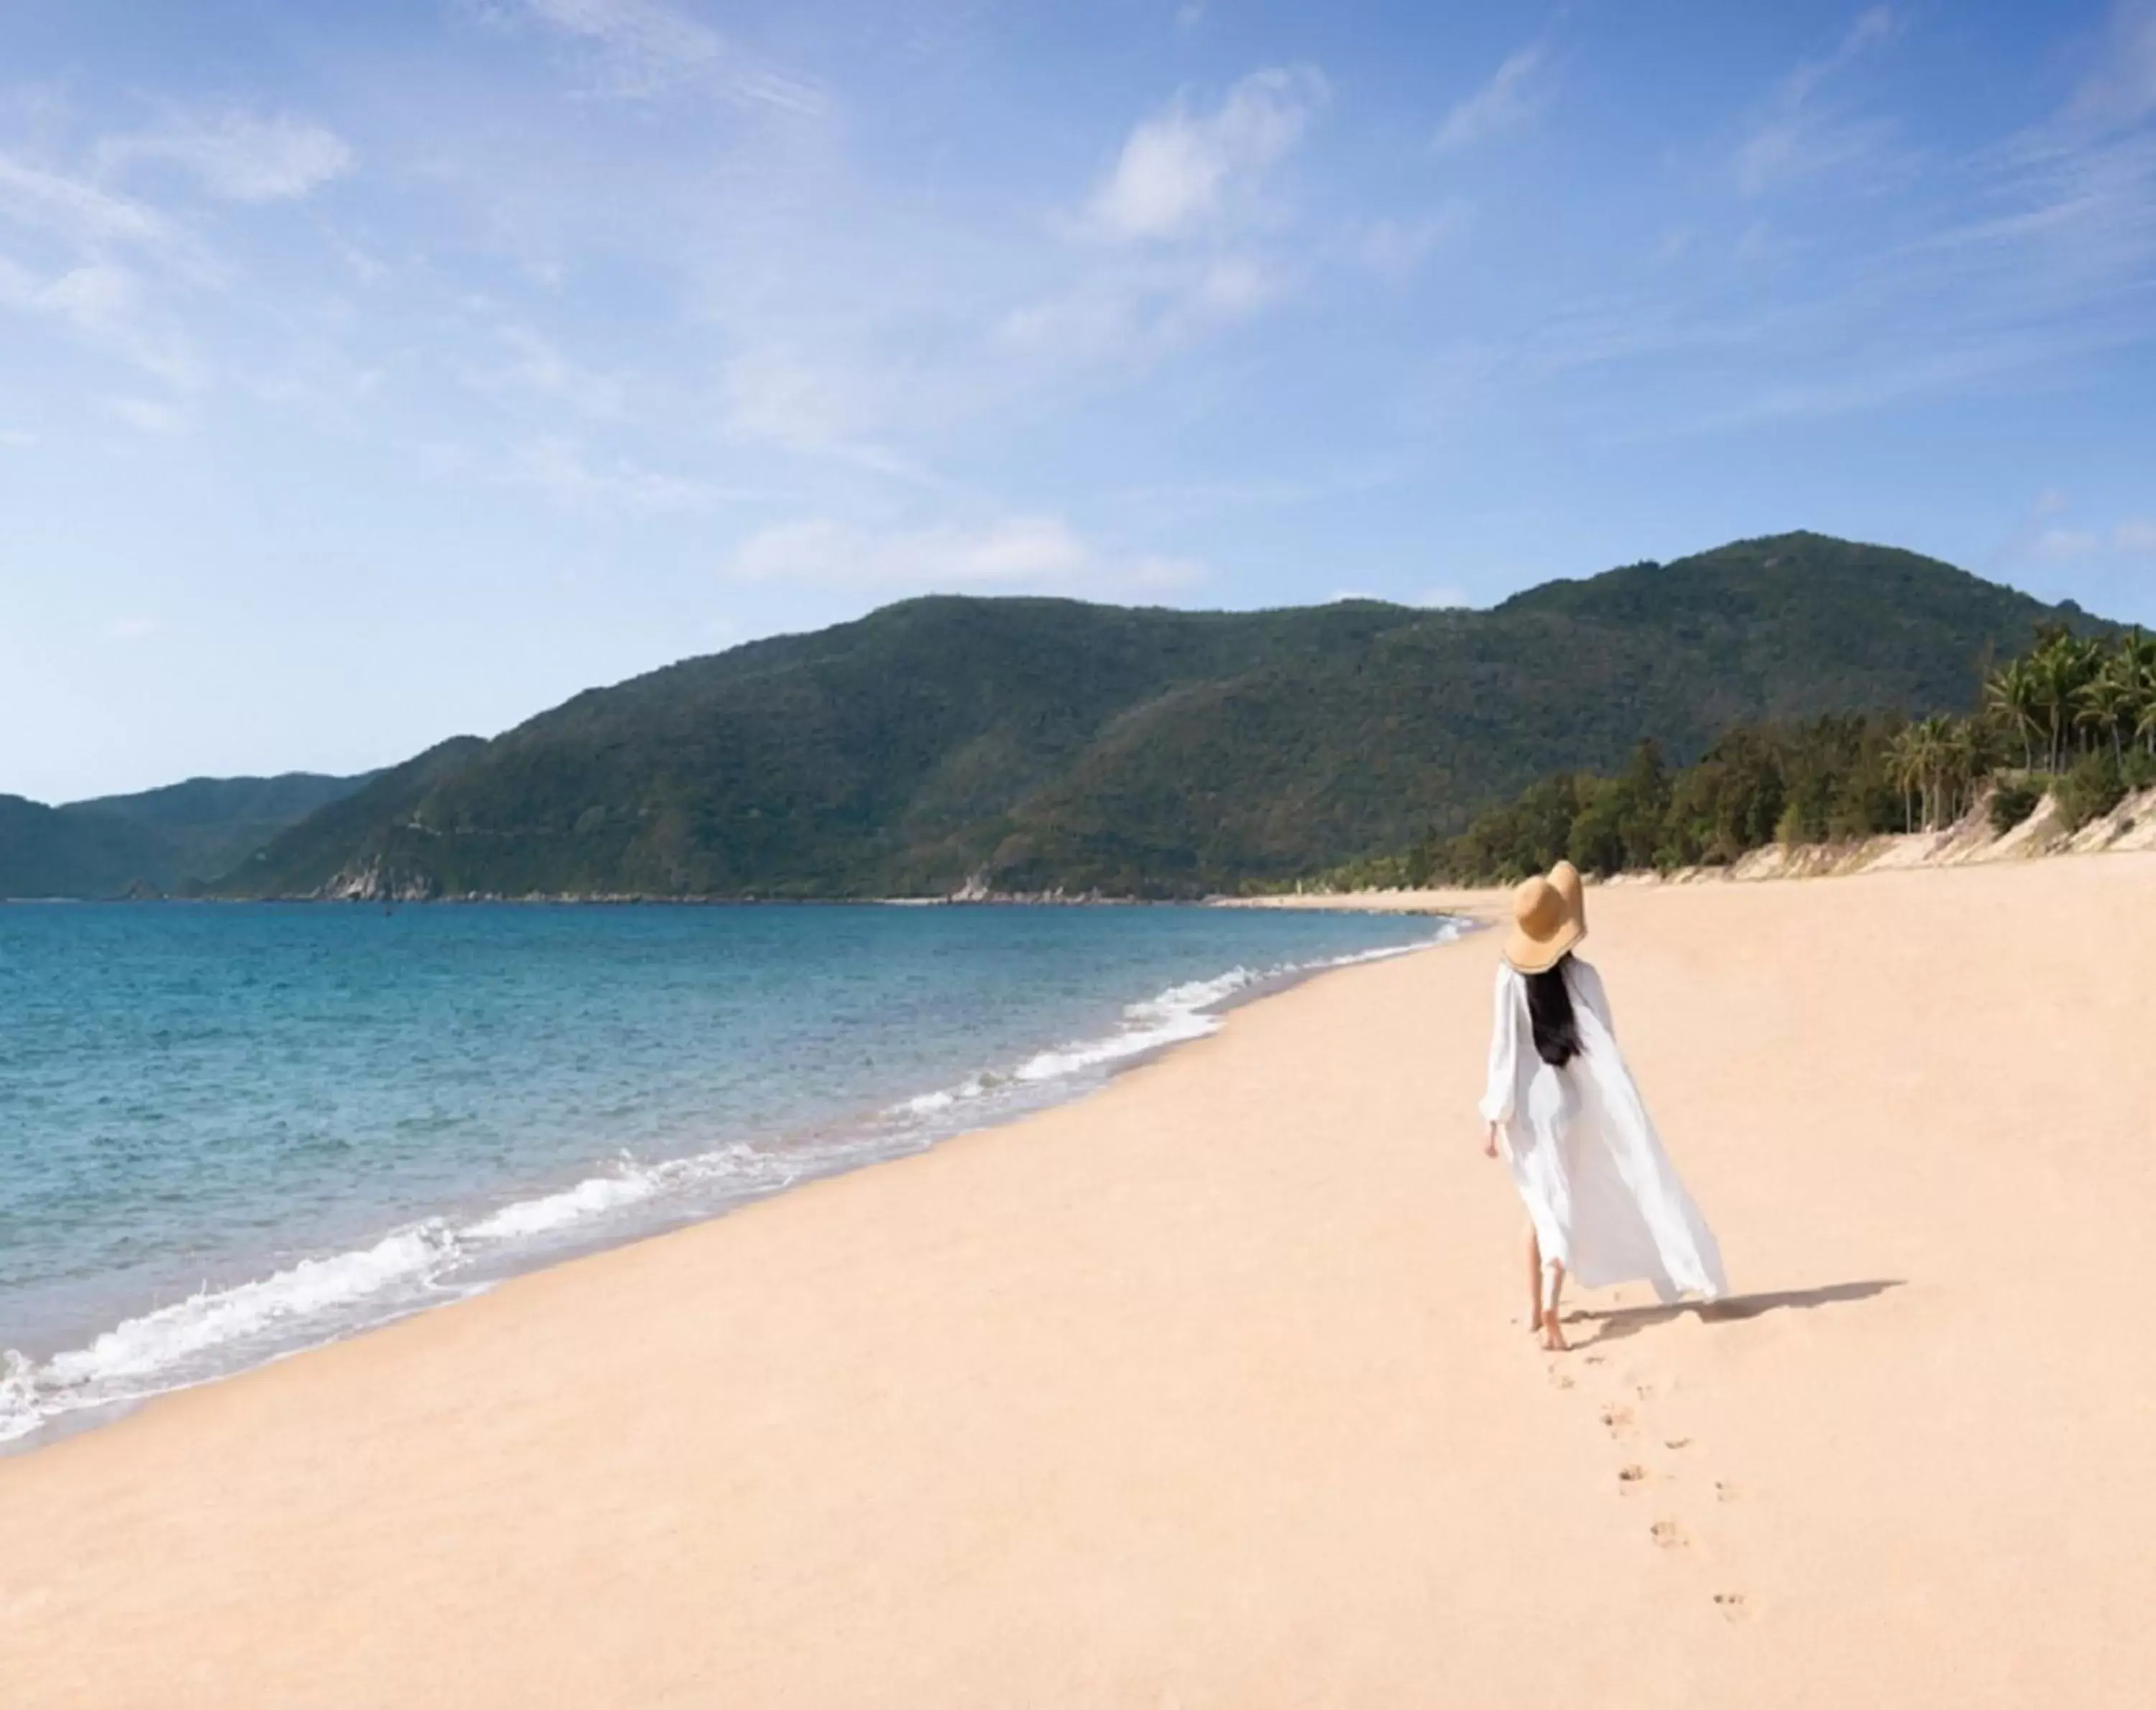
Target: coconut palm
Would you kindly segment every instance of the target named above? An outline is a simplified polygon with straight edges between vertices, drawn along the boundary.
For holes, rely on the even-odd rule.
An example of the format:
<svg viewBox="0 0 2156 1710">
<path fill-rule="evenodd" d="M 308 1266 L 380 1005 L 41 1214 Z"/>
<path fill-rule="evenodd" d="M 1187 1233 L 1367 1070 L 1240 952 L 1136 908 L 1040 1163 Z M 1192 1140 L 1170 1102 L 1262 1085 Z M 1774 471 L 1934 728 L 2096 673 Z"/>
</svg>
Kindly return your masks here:
<svg viewBox="0 0 2156 1710">
<path fill-rule="evenodd" d="M 2038 683 L 2037 702 L 2047 740 L 2047 764 L 2053 771 L 2064 770 L 2071 740 L 2075 736 L 2082 691 L 2100 668 L 2103 652 L 2100 645 L 2061 627 L 2046 631 L 2029 658 Z"/>
<path fill-rule="evenodd" d="M 1885 757 L 1889 776 L 1902 799 L 1905 832 L 1915 830 L 1915 810 L 1912 797 L 1919 788 L 1923 768 L 1918 725 L 1908 724 L 1897 732 L 1887 746 Z"/>
<path fill-rule="evenodd" d="M 2130 735 L 2147 740 L 2150 752 L 2156 753 L 2156 724 L 2148 721 L 2149 709 L 2156 706 L 2156 637 L 2147 634 L 2138 627 L 2119 639 L 2112 663 L 2130 689 L 2130 701 L 2123 714 Z"/>
<path fill-rule="evenodd" d="M 2079 689 L 2076 696 L 2075 721 L 2077 729 L 2089 732 L 2092 742 L 2100 743 L 2107 735 L 2116 759 L 2122 759 L 2124 728 L 2133 721 L 2138 696 L 2130 667 L 2121 654 L 2112 654 Z"/>
<path fill-rule="evenodd" d="M 2035 741 L 2045 729 L 2041 709 L 2043 690 L 2042 678 L 2029 658 L 2015 658 L 1990 674 L 1984 684 L 1984 705 L 2003 729 L 2019 735 L 2024 745 L 2025 769 L 2035 769 Z"/>
</svg>

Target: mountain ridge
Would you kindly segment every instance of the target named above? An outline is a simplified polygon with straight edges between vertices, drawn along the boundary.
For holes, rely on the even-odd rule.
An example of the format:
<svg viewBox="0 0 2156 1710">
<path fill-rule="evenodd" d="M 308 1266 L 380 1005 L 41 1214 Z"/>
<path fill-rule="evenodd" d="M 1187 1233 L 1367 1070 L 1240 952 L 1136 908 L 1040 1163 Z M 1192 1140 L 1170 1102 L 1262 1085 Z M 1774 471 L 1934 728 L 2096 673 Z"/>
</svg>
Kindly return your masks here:
<svg viewBox="0 0 2156 1710">
<path fill-rule="evenodd" d="M 583 693 L 494 739 L 434 749 L 283 832 L 214 887 L 221 895 L 788 897 L 948 894 L 966 889 L 1178 896 L 1273 882 L 1450 826 L 1556 766 L 1613 765 L 1642 735 L 1688 759 L 1736 722 L 1889 706 L 1917 714 L 1968 705 L 1986 653 L 2020 648 L 2041 624 L 2092 620 L 1917 554 L 1803 532 L 1737 542 L 1684 559 L 1538 586 L 1484 612 L 1424 610 L 1365 601 L 1241 613 L 1122 608 L 1066 600 L 923 596 L 816 632 L 769 638 Z"/>
<path fill-rule="evenodd" d="M 0 897 L 92 898 L 115 894 L 187 893 L 223 875 L 284 829 L 365 783 L 372 773 L 347 776 L 291 771 L 270 776 L 193 777 L 172 785 L 49 806 L 20 796 L 0 796 Z"/>
</svg>

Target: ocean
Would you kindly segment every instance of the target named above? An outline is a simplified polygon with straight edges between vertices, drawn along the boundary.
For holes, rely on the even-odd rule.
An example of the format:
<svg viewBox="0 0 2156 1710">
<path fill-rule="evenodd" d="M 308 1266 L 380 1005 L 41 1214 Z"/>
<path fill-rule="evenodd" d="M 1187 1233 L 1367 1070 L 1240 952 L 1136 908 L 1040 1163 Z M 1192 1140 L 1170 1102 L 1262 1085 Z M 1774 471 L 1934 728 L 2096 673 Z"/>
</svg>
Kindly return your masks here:
<svg viewBox="0 0 2156 1710">
<path fill-rule="evenodd" d="M 54 1429 L 469 1293 L 532 1266 L 711 1216 L 806 1180 L 899 1155 L 1085 1091 L 1147 1052 L 1212 1032 L 1224 1006 L 1313 970 L 1433 941 L 1453 924 L 1402 917 L 1191 907 L 582 906 L 54 904 L 0 906 L 0 1443 L 30 1446 Z"/>
</svg>

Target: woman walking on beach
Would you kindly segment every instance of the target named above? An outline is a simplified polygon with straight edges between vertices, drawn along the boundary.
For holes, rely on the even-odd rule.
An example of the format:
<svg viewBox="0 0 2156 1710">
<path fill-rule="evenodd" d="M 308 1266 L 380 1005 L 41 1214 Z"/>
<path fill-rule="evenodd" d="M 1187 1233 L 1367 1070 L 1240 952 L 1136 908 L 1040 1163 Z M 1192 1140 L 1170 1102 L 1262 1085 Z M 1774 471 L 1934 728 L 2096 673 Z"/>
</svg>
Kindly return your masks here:
<svg viewBox="0 0 2156 1710">
<path fill-rule="evenodd" d="M 1532 1303 L 1530 1322 L 1553 1352 L 1566 1348 L 1558 1314 L 1558 1293 L 1568 1273 L 1589 1288 L 1646 1279 L 1666 1304 L 1688 1293 L 1712 1300 L 1727 1291 L 1717 1242 L 1671 1167 L 1619 1047 L 1599 974 L 1573 952 L 1587 934 L 1581 878 L 1570 863 L 1561 861 L 1548 877 L 1527 879 L 1514 893 L 1512 924 L 1498 969 L 1487 1084 L 1480 1110 L 1486 1121 L 1486 1155 L 1504 1155 L 1529 1214 L 1528 1262 Z"/>
</svg>

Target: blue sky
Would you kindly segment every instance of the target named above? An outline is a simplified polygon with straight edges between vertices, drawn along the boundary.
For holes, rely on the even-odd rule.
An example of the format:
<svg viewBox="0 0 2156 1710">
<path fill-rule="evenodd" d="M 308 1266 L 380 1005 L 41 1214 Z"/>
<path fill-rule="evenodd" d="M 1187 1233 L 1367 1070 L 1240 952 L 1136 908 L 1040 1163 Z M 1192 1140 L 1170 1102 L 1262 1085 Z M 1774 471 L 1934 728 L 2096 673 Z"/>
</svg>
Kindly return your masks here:
<svg viewBox="0 0 2156 1710">
<path fill-rule="evenodd" d="M 1066 6 L 679 0 L 414 0 L 300 8 L 262 0 L 15 0 L 0 13 L 0 789 L 54 801 L 209 773 L 390 763 L 455 731 L 495 732 L 589 684 L 932 589 L 1243 607 L 1366 595 L 1482 605 L 1532 582 L 1799 526 L 1905 545 L 2111 616 L 2156 618 L 2156 2 L 1365 6 L 1119 0 Z"/>
</svg>

